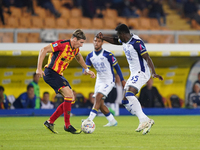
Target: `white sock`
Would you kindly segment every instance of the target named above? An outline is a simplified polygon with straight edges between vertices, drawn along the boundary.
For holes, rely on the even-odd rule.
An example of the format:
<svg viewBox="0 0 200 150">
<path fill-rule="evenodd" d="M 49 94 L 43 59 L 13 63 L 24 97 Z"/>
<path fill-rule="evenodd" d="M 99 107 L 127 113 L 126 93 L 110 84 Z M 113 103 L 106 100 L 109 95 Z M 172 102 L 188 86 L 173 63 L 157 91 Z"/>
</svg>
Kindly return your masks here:
<svg viewBox="0 0 200 150">
<path fill-rule="evenodd" d="M 92 111 L 91 111 L 89 117 L 87 119 L 94 121 L 92 120 L 96 117 L 97 113 L 96 113 Z"/>
<path fill-rule="evenodd" d="M 115 121 L 115 118 L 114 117 L 110 112 L 108 116 L 106 116 L 106 119 L 110 122 Z"/>
<path fill-rule="evenodd" d="M 141 105 L 138 100 L 135 96 L 128 96 L 125 98 L 127 98 L 129 102 L 128 104 L 124 104 L 124 105 L 129 112 L 134 115 L 135 114 L 138 118 L 140 122 L 141 123 L 149 120 L 149 118 L 144 114 L 142 110 Z"/>
</svg>

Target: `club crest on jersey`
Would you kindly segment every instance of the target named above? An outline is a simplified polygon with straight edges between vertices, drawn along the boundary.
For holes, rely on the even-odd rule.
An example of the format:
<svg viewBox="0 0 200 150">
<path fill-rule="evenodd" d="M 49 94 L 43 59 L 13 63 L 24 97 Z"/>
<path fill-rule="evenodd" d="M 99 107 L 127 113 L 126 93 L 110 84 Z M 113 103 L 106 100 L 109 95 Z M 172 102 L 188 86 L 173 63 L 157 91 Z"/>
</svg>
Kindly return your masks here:
<svg viewBox="0 0 200 150">
<path fill-rule="evenodd" d="M 55 47 L 59 45 L 58 44 L 56 43 L 51 46 Z"/>
</svg>

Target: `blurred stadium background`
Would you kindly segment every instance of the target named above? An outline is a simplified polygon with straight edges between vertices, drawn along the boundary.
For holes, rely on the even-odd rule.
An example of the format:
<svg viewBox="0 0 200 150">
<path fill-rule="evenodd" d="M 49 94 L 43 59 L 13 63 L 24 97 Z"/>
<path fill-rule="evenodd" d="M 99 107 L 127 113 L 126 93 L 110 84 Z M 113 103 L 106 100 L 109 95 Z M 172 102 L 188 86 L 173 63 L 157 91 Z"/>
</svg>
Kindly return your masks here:
<svg viewBox="0 0 200 150">
<path fill-rule="evenodd" d="M 84 16 L 81 6 L 76 6 L 76 0 L 51 0 L 54 6 L 59 11 L 60 16 L 56 17 L 48 10 L 37 5 L 36 0 L 33 0 L 33 7 L 37 15 L 33 15 L 27 11 L 27 7 L 23 7 L 19 8 L 14 6 L 10 6 L 11 14 L 7 13 L 7 7 L 2 6 L 5 20 L 5 25 L 0 23 L 0 84 L 4 86 L 6 94 L 18 97 L 21 93 L 26 91 L 26 86 L 32 79 L 32 74 L 36 71 L 37 59 L 39 51 L 42 47 L 53 41 L 60 39 L 69 39 L 73 31 L 78 28 L 83 29 L 87 38 L 86 43 L 81 49 L 81 54 L 85 57 L 89 52 L 93 50 L 93 41 L 94 35 L 100 31 L 106 34 L 115 34 L 114 28 L 121 22 L 128 25 L 133 33 L 137 34 L 145 41 L 147 49 L 156 67 L 156 72 L 164 77 L 164 81 L 154 80 L 154 84 L 158 89 L 163 97 L 167 99 L 173 94 L 178 95 L 183 101 L 182 108 L 187 100 L 187 94 L 191 91 L 193 82 L 197 79 L 197 75 L 200 70 L 200 64 L 199 60 L 200 52 L 200 32 L 198 23 L 191 19 L 184 16 L 176 7 L 172 7 L 171 0 L 163 0 L 162 4 L 166 17 L 166 25 L 162 26 L 159 25 L 157 19 L 148 18 L 148 7 L 142 10 L 137 9 L 138 18 L 127 17 L 123 17 L 119 15 L 117 10 L 112 8 L 106 8 L 102 10 L 103 18 L 91 18 Z M 82 69 L 75 60 L 69 66 L 64 75 L 68 80 L 75 91 L 80 92 L 87 98 L 89 93 L 93 91 L 95 80 L 82 75 Z M 114 53 L 122 69 L 125 79 L 129 78 L 129 71 L 125 56 L 121 47 L 112 45 L 105 43 L 103 47 L 108 50 Z M 53 98 L 54 92 L 41 78 L 39 82 L 41 97 L 44 91 L 49 91 Z M 47 56 L 44 61 L 47 62 Z"/>
</svg>

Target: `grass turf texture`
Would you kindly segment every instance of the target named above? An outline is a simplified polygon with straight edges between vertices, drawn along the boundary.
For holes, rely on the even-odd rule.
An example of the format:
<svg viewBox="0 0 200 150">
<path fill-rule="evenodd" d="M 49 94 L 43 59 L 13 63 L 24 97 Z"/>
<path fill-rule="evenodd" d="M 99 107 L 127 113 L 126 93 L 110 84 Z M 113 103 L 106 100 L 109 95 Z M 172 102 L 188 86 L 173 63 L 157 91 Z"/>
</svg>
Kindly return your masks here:
<svg viewBox="0 0 200 150">
<path fill-rule="evenodd" d="M 166 150 L 170 149 L 177 150 L 194 150 L 200 149 L 200 143 L 199 145 L 200 137 L 200 116 L 150 116 L 155 122 L 154 126 L 152 127 L 151 132 L 146 135 L 142 135 L 142 132 L 137 133 L 135 130 L 138 125 L 138 119 L 134 116 L 119 116 L 115 118 L 118 120 L 118 126 L 114 127 L 103 127 L 107 122 L 106 117 L 96 117 L 94 120 L 96 127 L 95 131 L 91 134 L 86 134 L 82 133 L 77 135 L 72 134 L 64 131 L 63 127 L 64 125 L 63 117 L 60 117 L 55 123 L 55 128 L 60 133 L 56 134 L 51 133 L 43 126 L 43 122 L 49 118 L 47 117 L 0 117 L 0 150 L 46 150 L 66 150 L 75 149 L 80 150 L 87 149 L 104 150 L 119 149 L 150 150 Z M 79 128 L 81 124 L 81 120 L 88 116 L 71 117 L 71 122 L 74 127 Z"/>
</svg>

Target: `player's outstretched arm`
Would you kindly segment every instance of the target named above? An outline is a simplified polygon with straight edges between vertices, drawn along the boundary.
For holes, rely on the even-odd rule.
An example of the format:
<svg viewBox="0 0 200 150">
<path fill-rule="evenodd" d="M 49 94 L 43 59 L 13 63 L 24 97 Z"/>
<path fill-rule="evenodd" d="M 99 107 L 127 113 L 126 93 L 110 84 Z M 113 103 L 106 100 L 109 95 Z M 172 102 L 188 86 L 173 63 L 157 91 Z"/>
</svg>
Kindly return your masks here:
<svg viewBox="0 0 200 150">
<path fill-rule="evenodd" d="M 155 70 L 154 65 L 148 53 L 143 54 L 142 56 L 146 61 L 151 70 L 152 76 L 154 78 L 158 78 L 159 80 L 163 80 L 163 77 L 157 74 L 156 74 Z"/>
<path fill-rule="evenodd" d="M 46 53 L 48 53 L 53 52 L 51 46 L 52 45 L 47 45 L 47 46 L 41 49 L 39 53 L 37 67 L 36 74 L 40 76 L 38 77 L 43 77 L 43 74 L 45 77 L 44 71 L 43 73 L 42 67 L 43 61 L 46 55 Z"/>
<path fill-rule="evenodd" d="M 97 35 L 97 37 L 106 41 L 112 44 L 119 45 L 123 45 L 117 40 L 120 40 L 116 37 L 111 37 L 113 36 L 107 37 L 109 36 L 104 36 L 100 31 Z"/>
<path fill-rule="evenodd" d="M 77 61 L 85 70 L 86 74 L 90 74 L 91 76 L 91 78 L 95 78 L 96 76 L 94 72 L 88 69 L 87 65 L 86 65 L 84 60 L 81 54 L 79 52 L 75 57 Z"/>
</svg>

